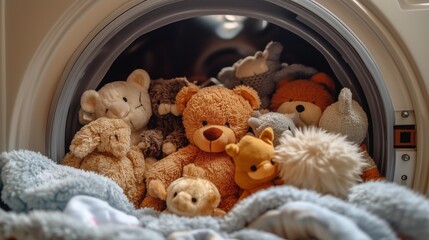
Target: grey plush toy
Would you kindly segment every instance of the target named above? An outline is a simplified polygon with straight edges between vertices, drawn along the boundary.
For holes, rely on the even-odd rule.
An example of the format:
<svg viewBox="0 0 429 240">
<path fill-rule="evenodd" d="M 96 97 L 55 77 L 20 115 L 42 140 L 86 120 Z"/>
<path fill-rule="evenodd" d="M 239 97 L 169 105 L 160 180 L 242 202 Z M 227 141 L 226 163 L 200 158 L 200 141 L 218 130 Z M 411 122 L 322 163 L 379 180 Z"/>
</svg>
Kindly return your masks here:
<svg viewBox="0 0 429 240">
<path fill-rule="evenodd" d="M 272 128 L 274 132 L 274 146 L 277 146 L 279 143 L 279 138 L 283 132 L 289 130 L 293 132 L 296 128 L 295 121 L 296 123 L 297 117 L 295 114 L 285 114 L 276 112 L 272 112 L 262 113 L 259 111 L 254 111 L 248 121 L 249 126 L 251 127 L 255 135 L 259 136 L 264 129 L 268 127 Z"/>
<path fill-rule="evenodd" d="M 239 85 L 245 85 L 251 87 L 257 91 L 262 103 L 261 108 L 265 109 L 269 108 L 271 96 L 275 90 L 277 82 L 286 78 L 291 79 L 306 77 L 310 76 L 317 72 L 314 68 L 309 67 L 299 64 L 295 64 L 289 65 L 285 63 L 281 63 L 280 59 L 283 48 L 282 43 L 271 41 L 266 46 L 264 51 L 258 51 L 252 56 L 248 56 L 235 62 L 232 66 L 225 67 L 217 74 L 218 81 L 226 87 L 231 89 Z"/>
</svg>

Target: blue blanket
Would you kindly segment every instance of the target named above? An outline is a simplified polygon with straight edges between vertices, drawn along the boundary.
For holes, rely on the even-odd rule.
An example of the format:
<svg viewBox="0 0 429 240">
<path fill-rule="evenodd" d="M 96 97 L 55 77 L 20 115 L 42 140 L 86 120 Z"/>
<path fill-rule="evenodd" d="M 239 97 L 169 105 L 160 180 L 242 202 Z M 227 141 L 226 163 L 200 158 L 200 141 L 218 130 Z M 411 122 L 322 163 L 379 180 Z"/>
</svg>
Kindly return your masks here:
<svg viewBox="0 0 429 240">
<path fill-rule="evenodd" d="M 151 209 L 135 209 L 118 185 L 109 179 L 99 175 L 57 164 L 45 156 L 31 151 L 22 150 L 2 153 L 0 157 L 0 188 L 2 201 L 10 207 L 11 211 L 0 210 L 0 239 L 11 237 L 18 239 L 191 239 L 281 239 L 285 238 L 350 239 L 398 239 L 397 233 L 412 239 L 429 239 L 429 202 L 427 198 L 399 185 L 383 182 L 371 182 L 358 185 L 351 189 L 348 199 L 341 199 L 289 186 L 279 186 L 260 191 L 241 201 L 224 217 L 204 217 L 188 218 L 155 211 Z M 90 225 L 78 221 L 64 211 L 71 199 L 81 195 L 89 196 L 104 201 L 113 208 L 138 219 L 139 225 L 108 224 Z"/>
</svg>

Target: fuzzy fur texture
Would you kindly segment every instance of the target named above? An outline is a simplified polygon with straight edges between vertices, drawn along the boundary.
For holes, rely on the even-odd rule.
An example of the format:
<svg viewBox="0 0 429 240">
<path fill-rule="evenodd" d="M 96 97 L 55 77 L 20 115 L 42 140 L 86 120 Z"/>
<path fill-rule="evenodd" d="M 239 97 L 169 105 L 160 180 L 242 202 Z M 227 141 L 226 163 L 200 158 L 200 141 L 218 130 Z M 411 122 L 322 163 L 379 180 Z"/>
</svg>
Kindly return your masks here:
<svg viewBox="0 0 429 240">
<path fill-rule="evenodd" d="M 314 190 L 323 194 L 331 194 L 338 197 L 344 198 L 348 193 L 349 188 L 361 181 L 361 177 L 362 171 L 366 164 L 359 146 L 347 141 L 346 137 L 341 135 L 329 133 L 325 130 L 314 127 L 310 127 L 296 130 L 293 135 L 286 132 L 280 137 L 280 144 L 275 148 L 276 154 L 274 160 L 279 163 L 280 169 L 280 176 L 286 184 L 293 185 L 297 187 Z"/>
<path fill-rule="evenodd" d="M 226 215 L 221 218 L 205 217 L 191 218 L 157 212 L 150 209 L 134 209 L 118 185 L 106 177 L 61 165 L 39 153 L 24 150 L 0 153 L 0 179 L 1 199 L 13 210 L 6 212 L 0 209 L 0 239 L 71 239 L 165 239 L 175 233 L 180 233 L 183 239 L 207 239 L 193 233 L 205 231 L 209 233 L 221 235 L 226 239 L 260 239 L 269 240 L 290 239 L 286 230 L 291 228 L 281 221 L 291 203 L 306 202 L 320 207 L 308 209 L 314 217 L 319 218 L 321 213 L 317 209 L 331 211 L 326 221 L 339 223 L 333 228 L 328 228 L 333 224 L 319 224 L 327 231 L 331 231 L 333 237 L 336 231 L 350 234 L 339 238 L 329 238 L 333 240 L 348 239 L 355 239 L 358 230 L 365 233 L 372 239 L 398 239 L 394 232 L 399 232 L 411 239 L 429 239 L 429 212 L 428 199 L 404 187 L 391 183 L 382 182 L 364 183 L 351 188 L 348 202 L 328 195 L 321 195 L 311 191 L 298 189 L 292 186 L 279 186 L 259 191 L 240 202 Z M 89 226 L 66 215 L 63 211 L 69 200 L 76 195 L 92 196 L 105 201 L 114 208 L 136 217 L 140 220 L 141 227 L 111 224 L 94 227 Z M 359 229 L 349 228 L 345 232 L 345 222 L 333 218 L 342 215 L 356 224 Z M 306 221 L 302 221 L 298 214 L 286 220 L 300 223 L 302 228 L 312 223 Z M 257 222 L 261 223 L 261 218 L 274 224 L 261 228 L 251 229 Z M 273 210 L 278 210 L 271 220 L 266 214 Z"/>
</svg>

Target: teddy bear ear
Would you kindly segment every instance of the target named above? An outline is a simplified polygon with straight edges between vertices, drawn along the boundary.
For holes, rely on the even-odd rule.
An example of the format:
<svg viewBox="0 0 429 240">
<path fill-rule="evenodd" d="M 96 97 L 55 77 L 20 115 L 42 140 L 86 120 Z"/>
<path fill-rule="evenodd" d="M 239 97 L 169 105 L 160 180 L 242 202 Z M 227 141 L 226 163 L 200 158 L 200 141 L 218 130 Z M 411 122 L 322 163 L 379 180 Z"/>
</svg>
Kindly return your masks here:
<svg viewBox="0 0 429 240">
<path fill-rule="evenodd" d="M 99 119 L 89 123 L 81 128 L 75 135 L 72 140 L 70 147 L 70 152 L 77 157 L 82 158 L 86 156 L 90 153 L 93 152 L 100 142 L 100 138 L 99 133 L 95 132 L 94 130 L 94 126 L 95 124 L 99 124 L 97 120 Z"/>
<path fill-rule="evenodd" d="M 228 155 L 234 158 L 239 152 L 239 148 L 237 144 L 228 144 L 227 146 L 226 144 L 225 150 Z"/>
<path fill-rule="evenodd" d="M 188 102 L 194 94 L 195 94 L 199 91 L 199 87 L 197 85 L 193 84 L 189 84 L 189 86 L 185 87 L 184 87 L 177 93 L 176 98 L 176 104 L 180 112 L 182 112 L 185 108 Z"/>
<path fill-rule="evenodd" d="M 257 92 L 252 88 L 247 86 L 241 85 L 239 85 L 233 89 L 234 92 L 242 97 L 249 102 L 253 110 L 254 109 L 259 109 L 261 104 L 261 101 Z"/>
<path fill-rule="evenodd" d="M 335 84 L 332 78 L 325 73 L 321 72 L 315 74 L 310 78 L 312 81 L 322 85 L 323 86 L 332 94 L 335 94 Z"/>
<path fill-rule="evenodd" d="M 267 143 L 271 145 L 273 145 L 274 135 L 273 129 L 270 127 L 268 127 L 264 129 L 261 133 L 259 137 L 262 140 Z"/>
<path fill-rule="evenodd" d="M 140 86 L 146 91 L 149 89 L 150 81 L 150 77 L 148 73 L 145 70 L 141 69 L 136 69 L 128 76 L 127 81 L 128 82 L 132 82 L 137 84 Z"/>
<path fill-rule="evenodd" d="M 83 111 L 91 114 L 95 113 L 96 103 L 97 98 L 99 98 L 99 94 L 97 91 L 93 90 L 86 90 L 82 95 L 80 100 L 81 108 Z"/>
</svg>

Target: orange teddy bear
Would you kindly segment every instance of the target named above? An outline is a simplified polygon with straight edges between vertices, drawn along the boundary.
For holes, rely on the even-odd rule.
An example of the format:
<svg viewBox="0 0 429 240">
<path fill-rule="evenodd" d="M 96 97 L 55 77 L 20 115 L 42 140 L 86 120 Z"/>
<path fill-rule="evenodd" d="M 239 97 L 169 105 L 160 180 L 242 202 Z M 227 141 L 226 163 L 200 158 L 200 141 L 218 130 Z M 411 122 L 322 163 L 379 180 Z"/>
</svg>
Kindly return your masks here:
<svg viewBox="0 0 429 240">
<path fill-rule="evenodd" d="M 322 114 L 325 109 L 334 102 L 335 86 L 333 79 L 323 72 L 315 73 L 310 79 L 286 79 L 279 82 L 276 90 L 272 97 L 270 109 L 272 111 L 283 113 L 295 113 L 300 117 L 296 126 L 311 125 L 317 125 Z"/>
</svg>

